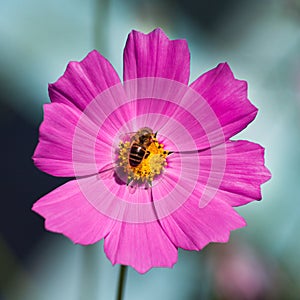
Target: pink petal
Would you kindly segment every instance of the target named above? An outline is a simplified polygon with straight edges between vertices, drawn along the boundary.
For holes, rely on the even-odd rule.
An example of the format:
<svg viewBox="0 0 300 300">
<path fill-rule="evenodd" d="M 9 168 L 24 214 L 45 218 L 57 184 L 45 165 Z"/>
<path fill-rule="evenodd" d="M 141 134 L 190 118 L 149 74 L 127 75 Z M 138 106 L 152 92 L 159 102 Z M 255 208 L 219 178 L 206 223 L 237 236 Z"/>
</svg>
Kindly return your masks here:
<svg viewBox="0 0 300 300">
<path fill-rule="evenodd" d="M 216 197 L 222 199 L 232 206 L 240 206 L 255 200 L 259 200 L 262 198 L 260 186 L 271 178 L 271 174 L 264 164 L 264 148 L 257 144 L 251 142 L 239 140 L 241 141 L 227 141 L 225 145 L 226 164 L 222 173 L 218 172 L 212 172 L 210 166 L 212 157 L 210 151 L 204 151 L 199 153 L 199 158 L 201 162 L 201 167 L 202 174 L 207 174 L 207 176 L 211 176 L 212 181 L 216 181 L 221 178 L 220 185 L 215 187 L 211 187 L 212 191 L 215 189 Z M 223 150 L 218 153 L 219 149 L 215 147 L 213 157 L 217 161 L 223 158 L 224 154 Z"/>
<path fill-rule="evenodd" d="M 98 175 L 79 179 L 78 183 L 82 192 L 90 203 L 102 214 L 108 216 L 112 219 L 122 222 L 140 224 L 148 223 L 158 220 L 151 196 L 151 189 L 146 189 L 142 187 L 134 189 L 134 188 L 126 185 L 127 177 L 125 182 L 112 170 L 109 172 L 104 172 Z"/>
<path fill-rule="evenodd" d="M 161 78 L 141 78 L 135 80 L 125 81 L 124 86 L 129 99 L 139 99 L 130 102 L 123 106 L 122 109 L 130 104 L 133 109 L 129 110 L 133 112 L 139 119 L 137 126 L 148 126 L 161 135 L 172 141 L 177 147 L 178 151 L 188 151 L 206 149 L 225 142 L 223 130 L 218 117 L 207 101 L 198 93 L 193 89 L 177 81 Z M 131 105 L 135 103 L 135 106 Z"/>
<path fill-rule="evenodd" d="M 159 223 L 155 222 L 140 224 L 134 224 L 117 222 L 105 239 L 104 248 L 106 255 L 111 261 L 113 265 L 117 263 L 125 265 L 129 265 L 136 269 L 140 273 L 146 273 L 150 268 L 157 267 L 171 267 L 177 262 L 177 248 L 172 243 L 162 229 Z"/>
<path fill-rule="evenodd" d="M 158 181 L 158 183 L 154 182 L 152 189 L 154 202 L 153 202 L 156 212 L 156 217 L 160 219 L 167 217 L 177 210 L 187 201 L 195 191 L 195 189 L 198 184 L 200 170 L 199 161 L 197 155 L 192 156 L 182 155 L 178 153 L 173 153 L 167 160 L 167 164 L 163 176 Z"/>
<path fill-rule="evenodd" d="M 209 104 L 215 113 L 223 129 L 225 138 L 227 139 L 244 129 L 255 117 L 257 113 L 257 108 L 251 104 L 247 97 L 247 82 L 235 79 L 227 63 L 223 63 L 218 65 L 216 68 L 209 71 L 201 76 L 191 84 L 191 88 L 197 91 Z"/>
<path fill-rule="evenodd" d="M 161 29 L 156 29 L 147 35 L 133 30 L 129 35 L 124 51 L 124 81 L 144 77 L 162 77 L 178 81 L 187 84 L 189 80 L 190 64 L 190 56 L 188 47 L 185 40 L 170 40 Z"/>
<path fill-rule="evenodd" d="M 190 113 L 180 105 L 166 101 L 157 99 L 139 99 L 138 101 L 134 101 L 125 104 L 110 115 L 107 120 L 109 124 L 113 123 L 112 119 L 122 119 L 124 123 L 123 127 L 126 127 L 126 130 L 119 127 L 121 132 L 136 131 L 143 127 L 148 127 L 152 128 L 154 132 L 158 132 L 158 137 L 167 147 L 171 144 L 176 147 L 166 149 L 173 151 L 197 151 L 201 149 L 206 149 L 214 145 L 219 144 L 225 141 L 222 129 L 219 123 L 214 117 L 213 113 L 208 111 L 205 107 L 202 106 L 202 111 L 200 105 Z M 212 129 L 214 133 L 210 135 L 205 133 Z M 209 127 L 206 126 L 208 120 Z M 119 114 L 119 118 L 115 117 Z"/>
<path fill-rule="evenodd" d="M 189 250 L 200 250 L 210 242 L 228 242 L 231 230 L 234 230 L 245 226 L 246 224 L 242 217 L 237 214 L 231 206 L 222 201 L 212 200 L 209 204 L 202 208 L 199 208 L 199 200 L 194 193 L 176 212 L 171 215 L 160 220 L 160 224 L 172 242 L 178 247 Z"/>
<path fill-rule="evenodd" d="M 61 233 L 71 239 L 74 243 L 78 243 L 83 245 L 92 244 L 98 241 L 108 234 L 112 228 L 113 220 L 105 216 L 95 209 L 86 198 L 81 191 L 78 181 L 74 180 L 63 185 L 38 200 L 33 206 L 33 210 L 45 218 L 45 225 L 46 229 L 54 232 Z"/>
<path fill-rule="evenodd" d="M 44 120 L 40 127 L 40 131 L 39 142 L 34 152 L 33 159 L 36 166 L 43 171 L 54 176 L 64 176 L 69 177 L 90 175 L 98 172 L 104 166 L 111 162 L 111 156 L 112 142 L 109 136 L 105 135 L 98 136 L 99 127 L 92 122 L 75 107 L 71 107 L 64 104 L 54 103 L 44 105 Z"/>
<path fill-rule="evenodd" d="M 106 209 L 102 207 L 96 207 L 97 203 L 92 201 L 90 197 L 93 193 L 94 197 L 102 198 L 102 203 L 107 202 L 119 212 L 118 217 L 122 218 L 124 211 L 113 191 L 108 188 L 98 189 L 104 181 L 112 182 L 109 180 L 99 180 L 94 176 L 68 182 L 60 187 L 43 197 L 34 204 L 33 210 L 45 218 L 45 225 L 46 229 L 54 232 L 61 233 L 70 238 L 73 242 L 85 245 L 94 243 L 105 237 L 105 250 L 109 258 L 113 264 L 118 263 L 130 265 L 142 273 L 146 272 L 153 267 L 171 267 L 177 262 L 177 250 L 165 234 L 157 221 L 145 223 L 130 223 L 115 220 L 116 214 L 112 217 L 102 214 L 100 209 Z M 127 200 L 134 200 L 136 204 L 152 201 L 149 192 L 144 193 L 142 198 L 140 193 L 130 198 L 129 195 L 122 195 Z M 118 189 L 118 185 L 114 183 L 115 188 Z"/>
<path fill-rule="evenodd" d="M 49 85 L 49 95 L 52 102 L 56 102 L 78 107 L 82 111 L 86 108 L 89 103 L 98 95 L 105 90 L 120 82 L 118 75 L 110 63 L 100 54 L 95 50 L 87 55 L 81 62 L 70 62 L 63 76 L 59 78 L 57 82 Z"/>
</svg>

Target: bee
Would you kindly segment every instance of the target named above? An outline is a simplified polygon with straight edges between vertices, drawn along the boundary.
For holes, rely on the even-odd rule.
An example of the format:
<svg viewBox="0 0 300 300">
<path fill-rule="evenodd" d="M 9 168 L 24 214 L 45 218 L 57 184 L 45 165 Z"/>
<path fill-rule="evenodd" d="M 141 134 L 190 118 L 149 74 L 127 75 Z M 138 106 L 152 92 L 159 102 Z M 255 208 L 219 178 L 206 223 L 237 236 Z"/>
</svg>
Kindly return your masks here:
<svg viewBox="0 0 300 300">
<path fill-rule="evenodd" d="M 130 142 L 131 140 L 130 150 L 128 156 L 128 161 L 130 166 L 132 167 L 136 167 L 140 165 L 143 160 L 147 158 L 150 154 L 151 153 L 147 150 L 154 140 L 156 136 L 150 128 L 145 127 L 141 129 L 132 136 Z"/>
</svg>

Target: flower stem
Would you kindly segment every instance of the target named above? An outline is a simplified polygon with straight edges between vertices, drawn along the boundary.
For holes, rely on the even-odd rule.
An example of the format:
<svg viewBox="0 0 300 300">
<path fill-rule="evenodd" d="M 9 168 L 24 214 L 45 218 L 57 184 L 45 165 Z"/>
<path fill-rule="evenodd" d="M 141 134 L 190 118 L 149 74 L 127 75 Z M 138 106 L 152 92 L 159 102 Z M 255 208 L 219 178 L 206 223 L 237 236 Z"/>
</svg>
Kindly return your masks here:
<svg viewBox="0 0 300 300">
<path fill-rule="evenodd" d="M 126 278 L 127 270 L 127 266 L 121 265 L 120 268 L 119 281 L 118 285 L 118 289 L 117 300 L 122 300 L 123 298 L 125 287 Z"/>
</svg>

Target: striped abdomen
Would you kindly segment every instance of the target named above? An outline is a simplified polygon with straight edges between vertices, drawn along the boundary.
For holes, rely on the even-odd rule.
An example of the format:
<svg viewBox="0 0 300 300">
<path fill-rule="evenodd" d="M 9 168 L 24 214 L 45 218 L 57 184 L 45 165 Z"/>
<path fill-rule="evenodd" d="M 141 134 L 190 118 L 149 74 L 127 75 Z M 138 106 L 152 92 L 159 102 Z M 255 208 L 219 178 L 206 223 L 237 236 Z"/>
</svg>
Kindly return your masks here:
<svg viewBox="0 0 300 300">
<path fill-rule="evenodd" d="M 137 167 L 142 161 L 147 154 L 146 155 L 147 151 L 146 148 L 142 146 L 137 143 L 133 143 L 130 149 L 129 156 L 129 163 L 131 167 Z"/>
</svg>

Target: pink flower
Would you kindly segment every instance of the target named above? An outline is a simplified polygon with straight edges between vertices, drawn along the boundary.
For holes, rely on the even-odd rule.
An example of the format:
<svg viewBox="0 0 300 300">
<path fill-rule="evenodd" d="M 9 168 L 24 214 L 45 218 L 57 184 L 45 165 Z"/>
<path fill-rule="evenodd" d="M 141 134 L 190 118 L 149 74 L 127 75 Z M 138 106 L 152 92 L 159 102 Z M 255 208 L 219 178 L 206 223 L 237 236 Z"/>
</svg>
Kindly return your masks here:
<svg viewBox="0 0 300 300">
<path fill-rule="evenodd" d="M 63 234 L 76 243 L 87 245 L 105 238 L 104 251 L 113 264 L 117 263 L 131 266 L 142 274 L 153 267 L 171 267 L 177 262 L 177 249 L 200 250 L 210 242 L 228 242 L 230 231 L 245 226 L 245 221 L 232 208 L 261 198 L 260 185 L 271 177 L 264 165 L 264 150 L 260 145 L 245 141 L 230 141 L 231 137 L 245 128 L 256 116 L 257 110 L 247 98 L 247 82 L 235 79 L 228 65 L 223 63 L 199 77 L 196 81 L 189 85 L 190 56 L 186 40 L 170 40 L 160 28 L 148 34 L 132 31 L 129 36 L 124 51 L 124 80 L 123 85 L 116 72 L 108 61 L 96 51 L 92 51 L 82 62 L 70 62 L 63 76 L 56 82 L 49 85 L 50 104 L 44 105 L 44 120 L 40 128 L 40 138 L 33 159 L 38 168 L 50 175 L 75 178 L 40 199 L 33 205 L 33 210 L 44 217 L 46 229 Z"/>
</svg>

